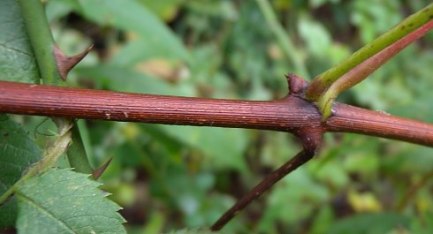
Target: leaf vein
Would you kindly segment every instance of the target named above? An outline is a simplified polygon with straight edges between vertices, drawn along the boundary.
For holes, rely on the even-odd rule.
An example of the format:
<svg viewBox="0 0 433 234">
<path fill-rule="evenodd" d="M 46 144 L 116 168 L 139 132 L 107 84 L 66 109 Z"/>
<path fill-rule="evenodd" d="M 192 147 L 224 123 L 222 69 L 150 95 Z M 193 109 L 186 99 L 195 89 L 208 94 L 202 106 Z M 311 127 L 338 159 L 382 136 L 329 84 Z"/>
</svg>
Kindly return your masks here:
<svg viewBox="0 0 433 234">
<path fill-rule="evenodd" d="M 14 52 L 22 54 L 30 57 L 32 55 L 28 53 L 27 52 L 23 51 L 7 46 L 8 45 L 0 42 L 0 47 L 2 47 L 6 50 L 14 51 Z"/>
<path fill-rule="evenodd" d="M 74 233 L 74 231 L 68 224 L 57 218 L 56 219 L 56 215 L 51 212 L 44 207 L 39 204 L 31 198 L 20 192 L 17 192 L 17 195 L 21 197 L 21 199 L 22 199 L 26 200 L 29 205 L 31 205 L 37 209 L 42 213 L 44 213 L 48 216 L 47 217 L 51 218 L 59 223 L 67 229 L 70 230 L 71 233 Z"/>
</svg>

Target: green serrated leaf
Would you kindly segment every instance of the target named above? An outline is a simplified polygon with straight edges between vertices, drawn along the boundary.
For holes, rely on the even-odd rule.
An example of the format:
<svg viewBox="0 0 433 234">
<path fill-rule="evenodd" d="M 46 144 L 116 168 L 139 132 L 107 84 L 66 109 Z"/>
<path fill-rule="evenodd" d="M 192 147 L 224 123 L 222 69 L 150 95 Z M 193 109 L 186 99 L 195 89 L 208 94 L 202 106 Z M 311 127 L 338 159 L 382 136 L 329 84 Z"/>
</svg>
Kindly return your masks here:
<svg viewBox="0 0 433 234">
<path fill-rule="evenodd" d="M 0 74 L 0 80 L 24 82 L 28 82 L 33 83 L 37 82 L 39 77 L 33 54 L 24 26 L 19 6 L 16 0 L 2 0 L 0 3 Z"/>
<path fill-rule="evenodd" d="M 18 202 L 19 216 L 17 220 L 17 228 L 19 233 L 43 233 L 47 234 L 52 233 L 126 233 L 122 224 L 124 220 L 117 212 L 121 207 L 106 198 L 104 192 L 97 188 L 101 183 L 90 180 L 87 175 L 74 172 L 68 169 L 52 169 L 40 175 L 34 177 L 23 183 L 17 188 L 16 195 Z"/>
<path fill-rule="evenodd" d="M 26 168 L 37 161 L 41 158 L 41 151 L 20 125 L 17 124 L 4 115 L 0 115 L 0 195 L 9 189 L 21 176 Z M 0 227 L 13 226 L 16 218 L 16 200 L 10 200 L 0 207 Z"/>
<path fill-rule="evenodd" d="M 145 40 L 148 45 L 154 46 L 160 48 L 162 54 L 172 54 L 181 59 L 187 59 L 189 56 L 187 51 L 180 41 L 167 27 L 160 19 L 142 5 L 134 0 L 112 0 L 108 1 L 102 0 L 95 0 L 91 1 L 83 0 L 79 0 L 82 10 L 81 12 L 85 17 L 102 25 L 107 25 L 114 26 L 120 29 L 136 32 L 140 36 L 140 40 Z M 159 46 L 164 44 L 164 47 Z"/>
</svg>

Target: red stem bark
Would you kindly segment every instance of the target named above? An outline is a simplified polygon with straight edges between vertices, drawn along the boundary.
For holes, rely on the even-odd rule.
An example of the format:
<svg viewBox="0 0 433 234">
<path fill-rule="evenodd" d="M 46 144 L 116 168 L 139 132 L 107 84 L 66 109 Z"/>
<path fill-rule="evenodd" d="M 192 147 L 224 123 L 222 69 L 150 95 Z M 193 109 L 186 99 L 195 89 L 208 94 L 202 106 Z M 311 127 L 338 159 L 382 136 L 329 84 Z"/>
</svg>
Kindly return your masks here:
<svg viewBox="0 0 433 234">
<path fill-rule="evenodd" d="M 249 101 L 214 99 L 137 94 L 98 90 L 70 88 L 0 81 L 0 112 L 6 113 L 30 115 L 56 116 L 60 117 L 154 123 L 181 125 L 212 126 L 238 128 L 262 129 L 293 132 L 301 128 L 320 128 L 324 131 L 341 132 L 350 132 L 400 140 L 433 147 L 433 125 L 409 119 L 392 116 L 386 113 L 373 111 L 337 103 L 334 107 L 332 116 L 325 122 L 321 122 L 321 115 L 313 104 L 297 96 L 290 95 L 282 99 L 271 101 Z"/>
</svg>

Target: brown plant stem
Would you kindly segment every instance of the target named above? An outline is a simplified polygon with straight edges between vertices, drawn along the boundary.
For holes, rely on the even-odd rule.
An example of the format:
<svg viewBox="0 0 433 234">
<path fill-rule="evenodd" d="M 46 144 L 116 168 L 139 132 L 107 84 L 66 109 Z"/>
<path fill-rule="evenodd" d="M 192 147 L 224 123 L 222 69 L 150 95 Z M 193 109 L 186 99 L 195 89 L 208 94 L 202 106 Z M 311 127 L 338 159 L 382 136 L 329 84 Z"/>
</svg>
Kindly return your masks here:
<svg viewBox="0 0 433 234">
<path fill-rule="evenodd" d="M 249 101 L 195 98 L 124 93 L 109 91 L 82 89 L 18 83 L 0 81 L 0 112 L 17 114 L 53 116 L 75 118 L 154 123 L 181 125 L 210 126 L 238 128 L 265 129 L 292 132 L 301 128 L 321 128 L 325 131 L 340 132 L 350 132 L 399 140 L 433 147 L 433 125 L 409 119 L 392 116 L 386 113 L 373 111 L 337 103 L 334 107 L 332 116 L 325 122 L 321 124 L 321 116 L 315 106 L 301 98 L 292 95 L 279 100 L 269 101 Z"/>
<path fill-rule="evenodd" d="M 433 125 L 431 124 L 405 118 L 394 116 L 384 112 L 373 111 L 340 103 L 336 103 L 333 109 L 333 114 L 325 123 L 325 127 L 327 131 L 336 132 L 348 132 L 380 137 L 408 142 L 428 146 L 433 146 Z"/>
<path fill-rule="evenodd" d="M 276 170 L 267 176 L 258 184 L 245 195 L 240 199 L 215 222 L 211 227 L 211 231 L 218 231 L 222 229 L 239 211 L 243 209 L 252 201 L 256 199 L 280 180 L 285 176 L 310 160 L 314 156 L 313 152 L 302 150 L 291 159 Z"/>
<path fill-rule="evenodd" d="M 321 128 L 310 128 L 306 129 L 300 129 L 294 133 L 299 137 L 303 144 L 303 150 L 297 154 L 287 162 L 267 176 L 245 195 L 240 199 L 216 221 L 211 227 L 211 231 L 220 231 L 237 213 L 243 209 L 254 200 L 260 197 L 263 193 L 267 191 L 277 182 L 287 175 L 306 163 L 313 158 L 317 150 L 321 143 L 323 133 Z"/>
<path fill-rule="evenodd" d="M 39 115 L 89 119 L 154 123 L 182 125 L 210 126 L 240 128 L 265 129 L 287 131 L 302 127 L 320 127 L 320 116 L 315 107 L 300 98 L 290 97 L 273 101 L 249 101 L 195 98 L 125 93 L 108 91 L 70 88 L 7 82 L 0 82 L 0 112 L 29 115 Z"/>
</svg>

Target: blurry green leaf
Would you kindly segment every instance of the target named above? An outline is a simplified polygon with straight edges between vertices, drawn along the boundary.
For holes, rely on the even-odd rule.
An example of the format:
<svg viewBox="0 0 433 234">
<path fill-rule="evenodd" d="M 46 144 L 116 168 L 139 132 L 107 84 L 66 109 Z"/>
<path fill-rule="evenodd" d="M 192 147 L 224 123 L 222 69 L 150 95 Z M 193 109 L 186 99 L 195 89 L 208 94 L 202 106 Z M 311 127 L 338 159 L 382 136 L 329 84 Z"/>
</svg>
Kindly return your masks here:
<svg viewBox="0 0 433 234">
<path fill-rule="evenodd" d="M 157 58 L 176 59 L 177 55 L 166 49 L 166 44 L 162 43 L 155 44 L 149 43 L 145 40 L 140 39 L 136 40 L 132 40 L 124 46 L 120 48 L 118 52 L 112 57 L 110 61 L 112 64 L 131 67 L 137 64 L 138 62 L 147 60 L 153 58 Z"/>
<path fill-rule="evenodd" d="M 316 183 L 309 174 L 305 167 L 301 167 L 282 180 L 273 187 L 272 191 L 269 195 L 264 216 L 259 225 L 259 229 L 262 232 L 266 232 L 269 228 L 275 224 L 275 220 L 278 220 L 288 225 L 294 224 L 308 217 L 312 214 L 315 204 L 319 204 L 329 199 L 329 190 L 322 184 Z"/>
<path fill-rule="evenodd" d="M 422 49 L 418 46 L 412 46 L 403 51 L 402 56 L 397 56 L 396 68 L 393 67 L 393 70 L 397 70 L 397 74 L 396 78 L 399 78 L 401 86 L 401 90 L 400 90 L 394 94 L 400 98 L 387 110 L 391 113 L 397 115 L 420 120 L 425 120 L 429 122 L 433 122 L 433 109 L 430 104 L 433 99 L 433 94 L 431 91 L 433 88 L 433 81 L 431 78 L 431 65 L 433 62 L 433 55 L 430 50 L 426 50 Z M 400 95 L 404 92 L 404 96 Z M 415 56 L 417 59 L 413 59 Z"/>
<path fill-rule="evenodd" d="M 399 150 L 397 151 L 388 157 L 387 156 L 386 165 L 388 166 L 387 170 L 392 168 L 401 172 L 412 173 L 426 173 L 432 170 L 433 164 L 433 156 L 432 158 L 433 149 L 430 147 L 415 145 L 407 143 L 399 143 L 399 146 L 395 148 Z M 394 148 L 393 145 L 389 148 Z"/>
<path fill-rule="evenodd" d="M 213 232 L 207 229 L 184 229 L 180 230 L 172 231 L 168 233 L 166 234 L 205 234 L 220 233 L 218 232 Z"/>
<path fill-rule="evenodd" d="M 308 168 L 318 179 L 324 183 L 331 185 L 333 188 L 342 189 L 350 183 L 349 175 L 343 166 L 341 161 L 339 158 L 335 159 L 331 162 L 323 164 L 323 160 L 327 160 L 320 158 L 317 160 L 315 160 L 309 163 Z M 328 156 L 331 157 L 333 156 Z"/>
<path fill-rule="evenodd" d="M 215 128 L 207 127 L 197 127 L 175 126 L 167 126 L 165 125 L 160 127 L 169 135 L 200 150 L 208 156 L 209 163 L 211 163 L 214 168 L 224 167 L 235 168 L 242 171 L 246 169 L 246 167 L 243 156 L 247 145 L 246 130 L 236 129 Z"/>
<path fill-rule="evenodd" d="M 369 154 L 368 152 L 360 153 L 352 153 L 348 151 L 347 154 L 344 164 L 345 169 L 349 172 L 357 172 L 365 174 L 369 174 L 371 175 L 378 170 L 380 164 L 379 163 L 379 155 L 375 154 Z"/>
<path fill-rule="evenodd" d="M 0 74 L 0 80 L 35 83 L 39 81 L 38 77 L 39 77 L 38 71 L 33 57 L 33 53 L 25 30 L 19 6 L 16 0 L 2 0 L 0 3 Z"/>
<path fill-rule="evenodd" d="M 351 89 L 355 95 L 356 99 L 358 100 L 360 104 L 368 106 L 375 110 L 387 110 L 388 104 L 385 98 L 383 98 L 383 93 L 381 92 L 382 88 L 382 84 L 379 79 L 381 75 L 381 69 L 375 73 L 371 75 L 373 76 L 366 82 L 362 82 Z"/>
<path fill-rule="evenodd" d="M 102 86 L 101 88 L 106 88 L 117 91 L 151 94 L 167 95 L 190 96 L 194 95 L 193 87 L 186 85 L 171 85 L 163 80 L 146 75 L 123 67 L 106 65 L 107 66 L 102 66 L 88 67 L 81 67 L 76 69 L 76 71 L 79 75 L 90 78 Z"/>
<path fill-rule="evenodd" d="M 192 10 L 200 14 L 204 14 L 204 15 L 216 17 L 221 17 L 225 19 L 234 20 L 238 17 L 235 4 L 231 1 L 218 1 L 207 0 L 203 1 L 186 1 L 187 3 L 187 7 Z"/>
<path fill-rule="evenodd" d="M 393 213 L 380 213 L 378 214 L 362 214 L 356 215 L 336 221 L 326 233 L 333 234 L 344 234 L 348 233 L 357 234 L 378 234 L 389 233 L 394 230 L 398 230 L 401 228 L 408 228 L 410 221 L 408 217 L 401 215 Z"/>
<path fill-rule="evenodd" d="M 341 1 L 339 0 L 311 0 L 310 1 L 309 0 L 311 7 L 316 8 L 321 6 L 327 3 L 338 3 Z"/>
<path fill-rule="evenodd" d="M 319 23 L 314 21 L 308 17 L 302 17 L 298 25 L 300 34 L 302 38 L 306 43 L 308 49 L 310 53 L 316 56 L 323 58 L 325 57 L 326 52 L 331 45 L 331 38 L 329 34 L 323 26 Z"/>
<path fill-rule="evenodd" d="M 389 112 L 395 115 L 420 120 L 424 120 L 432 124 L 433 121 L 433 108 L 430 107 L 431 102 L 433 99 L 433 93 L 420 93 L 415 102 L 406 102 L 402 99 L 402 103 L 388 108 Z"/>
<path fill-rule="evenodd" d="M 52 21 L 60 18 L 65 16 L 71 12 L 71 11 L 79 9 L 79 5 L 77 1 L 73 0 L 57 0 L 53 1 L 47 1 L 46 8 L 46 13 L 48 21 Z"/>
<path fill-rule="evenodd" d="M 417 85 L 412 85 L 418 79 L 423 79 L 423 77 L 430 77 L 424 73 L 416 77 L 413 75 L 422 70 L 417 69 L 407 68 L 412 66 L 406 65 L 413 62 L 412 56 L 419 56 L 414 53 L 415 46 L 411 45 L 377 71 L 372 74 L 368 82 L 363 82 L 353 88 L 352 91 L 359 103 L 367 106 L 375 110 L 382 111 L 386 111 L 397 105 L 406 105 L 414 103 L 423 93 L 421 90 L 416 90 L 420 93 L 413 93 L 413 91 L 420 83 Z M 422 84 L 426 87 L 420 89 L 432 87 L 426 82 Z M 419 70 L 416 73 L 415 70 Z M 411 84 L 409 87 L 408 83 Z"/>
<path fill-rule="evenodd" d="M 182 214 L 182 219 L 186 226 L 193 227 L 201 227 L 210 225 L 227 209 L 232 205 L 234 201 L 231 197 L 211 192 L 214 185 L 215 175 L 205 171 L 195 173 L 184 167 L 189 167 L 186 163 L 174 165 L 172 163 L 171 167 L 166 170 L 157 167 L 159 173 L 158 178 L 153 178 L 150 188 L 153 196 L 160 198 L 171 198 L 167 201 L 173 202 Z M 160 173 L 164 171 L 166 173 Z"/>
<path fill-rule="evenodd" d="M 315 234 L 322 234 L 326 232 L 333 223 L 335 219 L 332 208 L 329 206 L 323 206 L 325 207 L 321 207 L 317 214 L 310 230 L 310 233 Z"/>
<path fill-rule="evenodd" d="M 431 230 L 433 230 L 433 219 L 429 218 L 432 217 L 433 217 L 433 213 L 431 209 L 430 211 L 426 212 L 423 214 L 423 218 L 413 217 L 412 220 L 411 225 L 411 229 L 412 233 L 423 234 L 430 234 Z"/>
<path fill-rule="evenodd" d="M 174 18 L 178 10 L 178 9 L 184 0 L 161 0 L 157 1 L 149 0 L 137 0 L 145 6 L 151 11 L 153 12 L 161 18 L 165 20 L 170 20 Z"/>
<path fill-rule="evenodd" d="M 363 42 L 366 43 L 371 41 L 379 35 L 398 23 L 402 20 L 402 16 L 399 12 L 399 1 L 388 1 L 382 4 L 377 4 L 377 1 L 373 0 L 367 0 L 365 1 L 353 1 L 354 7 L 351 19 L 351 22 L 359 27 L 361 36 Z"/>
<path fill-rule="evenodd" d="M 41 151 L 20 125 L 17 124 L 4 115 L 0 115 L 0 196 L 17 181 L 28 167 L 39 160 L 41 156 Z M 0 207 L 0 228 L 7 226 L 13 226 L 15 223 L 17 209 L 15 199 L 12 199 Z"/>
<path fill-rule="evenodd" d="M 146 43 L 146 44 L 160 48 L 160 52 L 163 54 L 171 53 L 181 59 L 187 59 L 189 55 L 186 49 L 178 38 L 168 29 L 166 25 L 157 18 L 152 12 L 148 11 L 145 7 L 134 0 L 112 0 L 108 1 L 104 0 L 94 0 L 90 1 L 86 0 L 79 0 L 81 7 L 81 12 L 85 17 L 102 25 L 108 25 L 116 27 L 120 29 L 136 32 L 139 36 L 139 39 Z"/>
<path fill-rule="evenodd" d="M 266 144 L 264 144 L 261 154 L 261 159 L 264 165 L 272 166 L 275 167 L 280 166 L 289 160 L 295 154 L 300 151 L 299 145 L 295 144 L 293 140 L 292 136 L 291 136 L 285 132 L 266 132 L 264 136 L 266 137 Z"/>
<path fill-rule="evenodd" d="M 234 23 L 233 28 L 228 35 L 224 47 L 227 58 L 226 64 L 230 67 L 229 71 L 236 72 L 232 76 L 238 81 L 238 85 L 241 89 L 245 83 L 251 82 L 256 79 L 263 80 L 270 79 L 275 79 L 275 77 L 269 76 L 267 69 L 269 65 L 267 59 L 267 55 L 268 45 L 271 43 L 272 33 L 269 29 L 267 24 L 259 10 L 256 2 L 252 1 L 248 1 L 241 5 L 239 19 Z M 292 69 L 288 65 L 286 60 L 284 64 L 286 69 Z"/>
<path fill-rule="evenodd" d="M 164 217 L 164 215 L 162 211 L 157 211 L 159 212 L 152 213 L 150 216 L 149 220 L 143 229 L 143 234 L 144 234 L 163 233 L 162 231 L 165 223 L 166 221 Z"/>
<path fill-rule="evenodd" d="M 16 194 L 18 202 L 19 212 L 19 216 L 17 222 L 17 228 L 20 233 L 44 233 L 48 234 L 53 233 L 126 233 L 122 225 L 124 221 L 122 217 L 116 212 L 121 208 L 106 198 L 102 191 L 96 188 L 101 184 L 89 179 L 87 175 L 73 172 L 68 169 L 52 169 L 44 173 L 28 180 L 19 186 Z"/>
<path fill-rule="evenodd" d="M 193 58 L 190 66 L 192 74 L 192 79 L 194 79 L 194 82 L 206 83 L 207 84 L 211 82 L 215 82 L 214 79 L 215 73 L 217 73 L 219 68 L 222 64 L 222 56 L 221 52 L 218 47 L 212 44 L 206 44 L 204 45 L 198 46 L 194 48 L 191 53 Z"/>
</svg>

